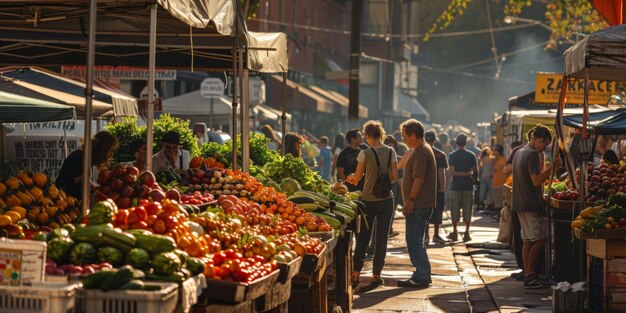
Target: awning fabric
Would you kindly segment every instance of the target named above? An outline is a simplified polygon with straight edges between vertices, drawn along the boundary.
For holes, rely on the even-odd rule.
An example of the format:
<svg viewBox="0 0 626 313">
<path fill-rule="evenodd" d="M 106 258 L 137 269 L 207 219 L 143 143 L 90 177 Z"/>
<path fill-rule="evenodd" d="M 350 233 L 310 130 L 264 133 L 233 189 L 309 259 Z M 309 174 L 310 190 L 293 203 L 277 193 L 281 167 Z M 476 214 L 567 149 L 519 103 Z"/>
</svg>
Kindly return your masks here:
<svg viewBox="0 0 626 313">
<path fill-rule="evenodd" d="M 616 115 L 618 113 L 615 111 L 606 111 L 602 112 L 598 112 L 590 113 L 587 123 L 588 127 L 592 128 L 598 125 L 602 121 L 608 118 Z M 582 128 L 582 124 L 583 114 L 576 114 L 574 115 L 564 116 L 563 119 L 564 124 L 568 126 L 578 128 Z"/>
<path fill-rule="evenodd" d="M 593 0 L 591 2 L 595 10 L 599 12 L 607 21 L 611 26 L 615 25 L 624 24 L 624 17 L 626 14 L 626 8 L 624 0 Z"/>
<path fill-rule="evenodd" d="M 192 92 L 175 97 L 163 100 L 163 109 L 164 113 L 169 113 L 173 115 L 182 116 L 201 115 L 206 116 L 210 115 L 210 106 L 211 100 L 203 98 L 200 90 Z M 231 100 L 225 97 L 221 97 L 219 98 L 213 99 L 213 115 L 228 115 L 232 112 Z"/>
<path fill-rule="evenodd" d="M 332 101 L 327 99 L 308 88 L 288 79 L 286 82 L 287 88 L 287 105 L 288 109 L 303 110 L 308 110 L 332 114 L 336 114 L 335 106 L 336 104 Z M 267 102 L 279 109 L 279 105 L 283 100 L 283 90 L 282 77 L 278 76 L 271 76 L 269 87 L 270 92 Z"/>
<path fill-rule="evenodd" d="M 0 123 L 36 122 L 41 122 L 67 120 L 75 118 L 75 111 L 73 107 L 41 100 L 22 96 L 0 91 Z"/>
<path fill-rule="evenodd" d="M 83 97 L 84 103 L 84 94 L 85 84 L 75 80 L 63 77 L 57 74 L 38 68 L 31 67 L 29 68 L 16 68 L 8 70 L 3 70 L 0 75 L 14 79 L 19 84 L 23 82 L 33 85 L 60 91 L 79 97 Z M 94 86 L 94 100 L 106 103 L 111 104 L 114 116 L 138 116 L 137 99 L 112 90 Z"/>
<path fill-rule="evenodd" d="M 510 97 L 508 100 L 509 105 L 509 109 L 515 108 L 519 109 L 534 110 L 543 110 L 551 108 L 556 108 L 556 103 L 535 103 L 535 91 L 533 91 L 523 95 Z"/>
<path fill-rule="evenodd" d="M 281 111 L 262 104 L 260 104 L 255 106 L 253 110 L 255 114 L 259 115 L 261 114 L 265 117 L 272 120 L 280 120 L 282 115 Z M 286 116 L 289 121 L 291 118 L 291 114 L 287 113 L 286 112 Z"/>
<path fill-rule="evenodd" d="M 239 2 L 230 0 L 158 0 L 157 25 L 156 66 L 161 68 L 198 69 L 221 71 L 232 69 L 233 36 L 237 34 L 235 25 L 239 25 L 239 43 L 247 48 L 245 56 L 245 65 L 249 70 L 270 73 L 287 71 L 288 65 L 286 35 L 282 33 L 257 33 L 248 31 Z M 4 53 L 0 59 L 0 65 L 38 65 L 43 66 L 84 65 L 86 61 L 89 0 L 62 1 L 58 0 L 2 0 L 0 6 L 0 49 Z M 96 65 L 148 67 L 150 8 L 155 0 L 97 0 L 98 9 L 96 43 Z"/>
<path fill-rule="evenodd" d="M 430 116 L 428 112 L 415 97 L 410 96 L 403 92 L 398 92 L 398 109 L 405 111 L 410 112 L 411 116 L 418 119 L 423 120 L 429 120 Z"/>
<path fill-rule="evenodd" d="M 347 116 L 349 109 L 349 99 L 343 95 L 335 91 L 330 90 L 326 90 L 317 86 L 309 86 L 308 88 L 321 95 L 327 99 L 332 101 L 338 105 L 336 109 L 337 109 L 337 114 L 340 114 L 342 116 Z M 368 108 L 360 103 L 359 105 L 359 118 L 368 119 Z"/>
<path fill-rule="evenodd" d="M 0 76 L 0 91 L 2 91 L 27 97 L 33 98 L 58 104 L 69 105 L 75 108 L 78 118 L 83 118 L 85 114 L 85 100 L 84 96 L 77 96 L 73 94 L 36 85 L 20 81 L 6 77 Z M 93 100 L 92 108 L 94 117 L 113 116 L 113 106 L 110 104 L 102 102 L 97 100 Z"/>
<path fill-rule="evenodd" d="M 587 36 L 571 47 L 564 52 L 565 66 L 566 75 L 579 78 L 585 78 L 585 69 L 589 68 L 590 79 L 625 82 L 626 80 L 626 25 L 618 25 L 597 31 Z"/>
</svg>

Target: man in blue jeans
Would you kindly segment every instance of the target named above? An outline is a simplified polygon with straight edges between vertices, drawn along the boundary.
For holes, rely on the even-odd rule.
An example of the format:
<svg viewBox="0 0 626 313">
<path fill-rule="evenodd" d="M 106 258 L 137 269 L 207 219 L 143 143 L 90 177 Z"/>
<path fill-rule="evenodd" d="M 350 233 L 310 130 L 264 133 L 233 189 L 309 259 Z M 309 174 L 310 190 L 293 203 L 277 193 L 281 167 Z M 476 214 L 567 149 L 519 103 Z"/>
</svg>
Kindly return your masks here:
<svg viewBox="0 0 626 313">
<path fill-rule="evenodd" d="M 412 265 L 416 268 L 411 278 L 397 282 L 399 287 L 420 288 L 425 288 L 429 286 L 431 281 L 431 268 L 424 241 L 425 231 L 428 226 L 429 220 L 436 205 L 437 189 L 437 170 L 435 158 L 432 148 L 424 139 L 424 128 L 422 124 L 414 119 L 410 119 L 401 125 L 402 136 L 406 144 L 414 151 L 405 164 L 402 191 L 404 203 L 403 208 L 406 226 L 406 243 Z"/>
</svg>

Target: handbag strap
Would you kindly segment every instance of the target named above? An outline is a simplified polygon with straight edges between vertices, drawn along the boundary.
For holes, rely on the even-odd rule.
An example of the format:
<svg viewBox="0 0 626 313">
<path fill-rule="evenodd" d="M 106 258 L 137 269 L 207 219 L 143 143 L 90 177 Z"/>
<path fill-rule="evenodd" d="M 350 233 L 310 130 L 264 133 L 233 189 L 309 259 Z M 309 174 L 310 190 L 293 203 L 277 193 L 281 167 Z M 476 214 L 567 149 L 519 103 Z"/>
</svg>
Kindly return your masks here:
<svg viewBox="0 0 626 313">
<path fill-rule="evenodd" d="M 374 154 L 378 169 L 379 172 L 381 172 L 381 167 L 378 155 L 376 151 L 373 147 L 370 148 Z M 389 151 L 387 166 L 387 169 L 390 165 L 391 157 L 391 151 Z"/>
</svg>

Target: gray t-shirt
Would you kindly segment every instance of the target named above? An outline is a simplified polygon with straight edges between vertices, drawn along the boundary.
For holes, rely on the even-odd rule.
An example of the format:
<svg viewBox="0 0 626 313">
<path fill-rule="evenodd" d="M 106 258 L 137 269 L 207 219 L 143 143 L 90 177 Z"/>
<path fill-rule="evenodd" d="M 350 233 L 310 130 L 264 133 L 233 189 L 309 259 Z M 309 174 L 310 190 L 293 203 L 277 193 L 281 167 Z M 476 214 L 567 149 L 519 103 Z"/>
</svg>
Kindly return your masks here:
<svg viewBox="0 0 626 313">
<path fill-rule="evenodd" d="M 539 153 L 532 149 L 527 145 L 517 151 L 514 157 L 512 166 L 513 174 L 513 179 L 512 202 L 511 208 L 513 211 L 534 212 L 540 212 L 544 211 L 543 194 L 542 187 L 535 187 L 532 182 L 531 175 L 541 173 L 541 165 Z"/>
<path fill-rule="evenodd" d="M 454 168 L 455 171 L 460 172 L 468 172 L 476 166 L 477 162 L 475 154 L 469 151 L 465 150 L 456 150 L 449 155 L 449 165 Z M 469 191 L 473 190 L 473 181 L 471 176 L 455 176 L 452 178 L 451 189 L 453 191 Z"/>
<path fill-rule="evenodd" d="M 374 154 L 372 149 L 365 149 L 360 152 L 356 160 L 360 163 L 365 163 L 365 180 L 361 198 L 366 201 L 378 201 L 387 199 L 378 198 L 373 194 L 373 190 L 378 174 L 378 168 Z M 390 173 L 392 163 L 397 163 L 397 157 L 394 149 L 387 146 L 383 146 L 375 148 L 380 162 L 381 170 L 385 173 Z M 391 156 L 390 163 L 388 163 L 390 152 Z"/>
</svg>

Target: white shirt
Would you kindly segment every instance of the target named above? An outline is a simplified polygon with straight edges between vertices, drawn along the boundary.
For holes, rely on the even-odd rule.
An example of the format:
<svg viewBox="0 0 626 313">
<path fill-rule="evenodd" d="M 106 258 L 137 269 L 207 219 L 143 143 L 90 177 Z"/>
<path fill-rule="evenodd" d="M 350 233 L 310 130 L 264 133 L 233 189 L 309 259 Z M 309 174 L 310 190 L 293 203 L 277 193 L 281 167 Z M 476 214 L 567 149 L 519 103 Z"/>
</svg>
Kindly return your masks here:
<svg viewBox="0 0 626 313">
<path fill-rule="evenodd" d="M 152 165 L 154 173 L 159 173 L 161 170 L 174 168 L 182 170 L 187 170 L 189 167 L 190 160 L 190 155 L 188 151 L 182 149 L 178 149 L 178 153 L 176 159 L 176 166 L 172 167 L 171 163 L 165 155 L 164 150 L 160 151 L 153 156 L 153 163 Z"/>
</svg>

